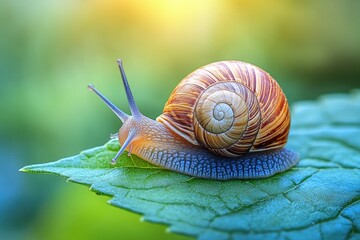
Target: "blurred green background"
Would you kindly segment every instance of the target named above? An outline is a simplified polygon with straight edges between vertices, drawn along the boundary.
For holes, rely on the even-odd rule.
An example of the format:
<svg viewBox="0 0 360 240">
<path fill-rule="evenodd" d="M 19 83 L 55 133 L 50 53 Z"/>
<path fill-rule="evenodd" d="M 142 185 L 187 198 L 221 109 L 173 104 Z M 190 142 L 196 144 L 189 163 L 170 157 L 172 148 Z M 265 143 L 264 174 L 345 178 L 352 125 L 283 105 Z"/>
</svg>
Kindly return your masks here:
<svg viewBox="0 0 360 240">
<path fill-rule="evenodd" d="M 333 92 L 345 92 L 360 87 L 360 1 L 199 1 L 79 1 L 69 0 L 59 1 L 49 0 L 27 1 L 1 0 L 0 5 L 0 172 L 0 236 L 4 239 L 115 239 L 185 239 L 166 233 L 164 226 L 140 222 L 138 215 L 106 205 L 108 197 L 97 196 L 84 186 L 69 184 L 59 177 L 19 173 L 18 169 L 25 165 L 46 162 L 77 154 L 82 150 L 104 144 L 109 138 L 109 134 L 118 131 L 120 122 L 86 86 L 91 82 L 120 107 L 128 112 L 127 104 L 116 63 L 116 58 L 122 58 L 138 106 L 145 115 L 155 119 L 162 111 L 163 106 L 172 90 L 182 78 L 197 68 L 214 61 L 235 59 L 252 63 L 264 69 L 277 79 L 291 103 L 296 101 L 316 98 L 321 94 Z"/>
</svg>

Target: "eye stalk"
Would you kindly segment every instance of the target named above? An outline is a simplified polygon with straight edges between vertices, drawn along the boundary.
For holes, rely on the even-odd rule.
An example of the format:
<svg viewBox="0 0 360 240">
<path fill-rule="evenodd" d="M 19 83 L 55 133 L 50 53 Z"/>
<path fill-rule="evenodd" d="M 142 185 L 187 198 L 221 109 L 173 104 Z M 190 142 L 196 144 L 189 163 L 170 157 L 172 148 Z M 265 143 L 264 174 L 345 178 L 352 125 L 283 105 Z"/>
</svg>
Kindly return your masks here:
<svg viewBox="0 0 360 240">
<path fill-rule="evenodd" d="M 118 117 L 122 122 L 123 124 L 129 117 L 129 115 L 128 115 L 121 110 L 116 106 L 109 100 L 100 92 L 95 88 L 93 84 L 89 84 L 88 87 L 89 90 L 91 90 L 100 97 L 103 101 Z"/>
<path fill-rule="evenodd" d="M 129 85 L 127 79 L 122 63 L 122 61 L 123 60 L 119 59 L 117 61 L 119 69 L 120 70 L 123 82 L 123 83 L 127 97 L 128 102 L 131 112 L 132 116 L 136 119 L 142 118 L 141 117 L 142 115 L 139 110 L 136 104 L 134 99 Z"/>
<path fill-rule="evenodd" d="M 127 79 L 122 63 L 122 59 L 118 59 L 117 61 L 118 65 L 121 75 L 126 94 L 131 113 L 131 117 L 116 106 L 100 92 L 95 88 L 93 84 L 88 84 L 88 89 L 91 90 L 100 97 L 105 104 L 117 115 L 120 120 L 124 123 L 129 119 L 131 118 L 136 121 L 141 119 L 142 115 L 138 108 L 136 104 L 129 85 Z M 135 129 L 130 129 L 127 138 L 118 152 L 111 162 L 113 165 L 116 164 L 116 160 L 130 144 L 136 135 Z"/>
</svg>

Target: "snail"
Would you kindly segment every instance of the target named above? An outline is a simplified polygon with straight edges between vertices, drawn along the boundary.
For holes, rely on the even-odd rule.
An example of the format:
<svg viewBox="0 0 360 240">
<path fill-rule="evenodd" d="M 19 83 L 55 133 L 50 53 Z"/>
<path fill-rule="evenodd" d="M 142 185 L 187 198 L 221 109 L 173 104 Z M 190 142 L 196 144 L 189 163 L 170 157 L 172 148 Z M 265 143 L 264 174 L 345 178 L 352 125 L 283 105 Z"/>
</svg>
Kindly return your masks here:
<svg viewBox="0 0 360 240">
<path fill-rule="evenodd" d="M 265 71 L 251 64 L 238 61 L 224 61 L 212 63 L 202 67 L 191 73 L 180 82 L 173 91 L 165 106 L 162 114 L 155 121 L 141 114 L 135 102 L 126 77 L 122 62 L 117 60 L 131 113 L 127 114 L 118 108 L 111 102 L 91 84 L 87 87 L 96 93 L 117 116 L 123 124 L 118 133 L 118 137 L 121 148 L 112 160 L 112 164 L 116 164 L 116 160 L 126 149 L 129 154 L 134 154 L 151 163 L 160 167 L 195 177 L 220 180 L 235 179 L 248 179 L 265 178 L 286 170 L 295 165 L 299 159 L 298 153 L 290 149 L 284 147 L 288 137 L 290 121 L 290 113 L 286 97 L 277 82 Z"/>
</svg>

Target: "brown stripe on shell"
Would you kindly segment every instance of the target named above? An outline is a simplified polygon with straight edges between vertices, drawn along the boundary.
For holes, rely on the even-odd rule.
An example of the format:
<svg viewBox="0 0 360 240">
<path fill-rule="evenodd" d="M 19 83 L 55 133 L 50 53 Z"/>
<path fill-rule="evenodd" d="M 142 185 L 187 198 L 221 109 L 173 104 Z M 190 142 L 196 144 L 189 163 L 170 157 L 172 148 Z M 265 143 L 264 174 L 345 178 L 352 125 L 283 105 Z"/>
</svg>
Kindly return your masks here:
<svg viewBox="0 0 360 240">
<path fill-rule="evenodd" d="M 259 68 L 251 64 L 237 61 L 225 61 L 221 62 L 216 62 L 197 69 L 182 80 L 172 93 L 164 108 L 163 114 L 158 117 L 157 121 L 164 123 L 169 128 L 193 144 L 200 145 L 194 133 L 195 129 L 193 121 L 194 115 L 194 110 L 198 97 L 210 86 L 218 82 L 229 81 L 234 81 L 242 84 L 253 92 L 260 107 L 261 121 L 257 124 L 261 127 L 258 129 L 256 125 L 248 126 L 247 131 L 257 134 L 255 139 L 248 151 L 260 151 L 270 149 L 280 148 L 286 144 L 289 131 L 290 119 L 289 107 L 285 96 L 277 82 L 266 72 Z M 240 150 L 235 149 L 225 150 L 225 155 L 229 156 L 242 155 L 244 151 L 240 146 Z M 213 152 L 224 156 L 224 150 L 213 149 Z M 244 140 L 244 145 L 248 145 L 248 141 Z"/>
</svg>

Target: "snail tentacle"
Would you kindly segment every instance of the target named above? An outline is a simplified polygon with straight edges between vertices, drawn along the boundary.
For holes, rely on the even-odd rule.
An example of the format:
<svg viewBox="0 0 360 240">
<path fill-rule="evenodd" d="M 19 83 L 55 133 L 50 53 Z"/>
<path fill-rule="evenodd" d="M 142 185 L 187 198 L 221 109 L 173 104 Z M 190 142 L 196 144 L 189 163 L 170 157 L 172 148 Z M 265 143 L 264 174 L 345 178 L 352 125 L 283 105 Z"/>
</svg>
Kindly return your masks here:
<svg viewBox="0 0 360 240">
<path fill-rule="evenodd" d="M 133 96 L 129 85 L 127 79 L 122 63 L 122 61 L 123 60 L 119 59 L 117 61 L 119 69 L 121 73 L 121 78 L 122 76 L 123 83 L 127 97 L 129 106 L 133 117 L 138 119 L 141 118 L 142 115 L 138 108 L 136 104 Z"/>
<path fill-rule="evenodd" d="M 127 137 L 125 141 L 122 145 L 120 149 L 115 156 L 111 161 L 111 164 L 114 165 L 116 164 L 117 159 L 125 150 L 130 144 L 132 141 L 136 136 L 136 131 L 134 129 L 130 129 L 130 130 Z"/>
<path fill-rule="evenodd" d="M 88 87 L 88 89 L 92 91 L 99 96 L 102 100 L 118 117 L 123 123 L 129 118 L 129 115 L 128 115 L 121 110 L 116 106 L 109 100 L 100 92 L 95 88 L 93 84 L 89 84 Z"/>
</svg>

